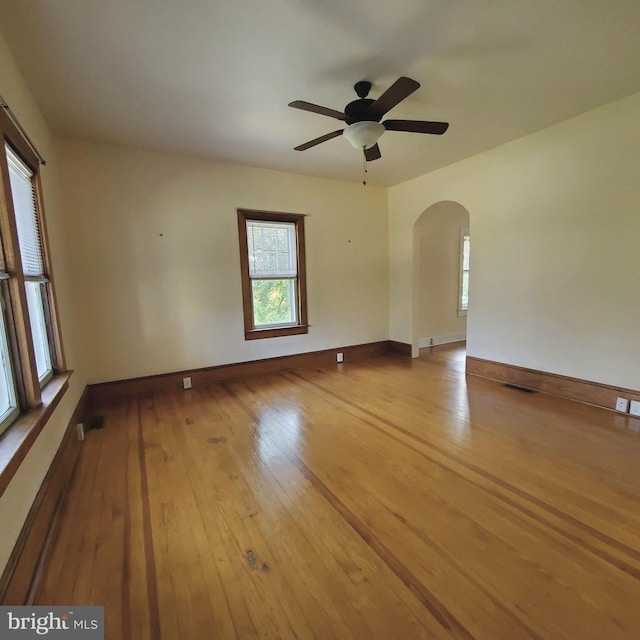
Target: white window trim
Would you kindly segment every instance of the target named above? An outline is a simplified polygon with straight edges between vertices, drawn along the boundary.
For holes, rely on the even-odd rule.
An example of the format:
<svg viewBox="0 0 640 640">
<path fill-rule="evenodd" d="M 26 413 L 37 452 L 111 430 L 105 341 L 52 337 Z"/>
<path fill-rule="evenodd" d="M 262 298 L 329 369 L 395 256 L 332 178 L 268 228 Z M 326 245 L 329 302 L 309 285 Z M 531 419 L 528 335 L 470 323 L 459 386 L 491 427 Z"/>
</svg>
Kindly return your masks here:
<svg viewBox="0 0 640 640">
<path fill-rule="evenodd" d="M 464 271 L 463 267 L 464 263 L 464 240 L 466 236 L 470 236 L 470 232 L 469 227 L 460 227 L 459 254 L 459 282 L 458 305 L 458 311 L 457 313 L 458 317 L 467 317 L 468 305 L 464 309 L 462 305 L 463 283 L 463 277 Z M 468 269 L 466 273 L 470 273 L 470 269 Z"/>
</svg>

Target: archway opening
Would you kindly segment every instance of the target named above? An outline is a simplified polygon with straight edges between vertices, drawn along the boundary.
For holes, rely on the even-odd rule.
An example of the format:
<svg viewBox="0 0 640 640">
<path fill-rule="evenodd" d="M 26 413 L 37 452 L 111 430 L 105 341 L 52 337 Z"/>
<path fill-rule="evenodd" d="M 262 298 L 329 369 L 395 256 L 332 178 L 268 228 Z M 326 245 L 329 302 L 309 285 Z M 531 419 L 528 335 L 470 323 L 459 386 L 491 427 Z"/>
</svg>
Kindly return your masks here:
<svg viewBox="0 0 640 640">
<path fill-rule="evenodd" d="M 441 201 L 430 206 L 419 216 L 414 225 L 413 321 L 412 355 L 416 357 L 429 351 L 431 347 L 442 345 L 456 345 L 461 353 L 458 357 L 463 360 L 467 332 L 468 294 L 471 277 L 469 268 L 470 232 L 470 218 L 468 210 L 459 203 L 452 201 Z"/>
</svg>

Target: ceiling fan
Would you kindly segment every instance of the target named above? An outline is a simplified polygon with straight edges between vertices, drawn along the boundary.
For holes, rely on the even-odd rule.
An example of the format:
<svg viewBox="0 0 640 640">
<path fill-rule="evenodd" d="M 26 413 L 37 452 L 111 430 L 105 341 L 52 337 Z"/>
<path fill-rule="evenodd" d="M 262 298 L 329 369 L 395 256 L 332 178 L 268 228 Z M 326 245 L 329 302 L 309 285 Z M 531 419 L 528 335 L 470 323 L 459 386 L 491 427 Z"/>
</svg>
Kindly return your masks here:
<svg viewBox="0 0 640 640">
<path fill-rule="evenodd" d="M 294 148 L 297 151 L 303 151 L 333 138 L 344 135 L 354 147 L 363 150 L 366 161 L 371 161 L 381 158 L 381 153 L 377 141 L 386 130 L 441 135 L 448 129 L 449 124 L 445 122 L 438 122 L 411 120 L 390 120 L 380 121 L 385 114 L 419 88 L 418 82 L 407 77 L 401 77 L 375 100 L 367 97 L 372 85 L 367 81 L 357 82 L 353 87 L 359 98 L 347 104 L 342 112 L 299 100 L 291 102 L 288 106 L 345 121 L 347 126 L 304 143 Z"/>
</svg>

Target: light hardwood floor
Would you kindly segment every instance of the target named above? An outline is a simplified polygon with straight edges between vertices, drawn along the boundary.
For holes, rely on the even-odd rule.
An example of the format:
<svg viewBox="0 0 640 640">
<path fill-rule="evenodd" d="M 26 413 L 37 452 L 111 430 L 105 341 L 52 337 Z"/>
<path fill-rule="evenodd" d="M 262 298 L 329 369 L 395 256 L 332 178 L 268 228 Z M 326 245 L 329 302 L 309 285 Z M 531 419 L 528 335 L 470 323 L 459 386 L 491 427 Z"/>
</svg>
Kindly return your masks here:
<svg viewBox="0 0 640 640">
<path fill-rule="evenodd" d="M 414 638 L 624 640 L 640 638 L 640 420 L 540 394 L 528 394 L 464 374 L 464 349 L 449 346 L 425 350 L 418 361 L 390 355 L 319 370 L 301 370 L 113 404 L 97 409 L 106 417 L 104 430 L 88 432 L 38 599 L 41 604 L 103 604 L 109 639 L 343 638 L 404 640 Z"/>
</svg>

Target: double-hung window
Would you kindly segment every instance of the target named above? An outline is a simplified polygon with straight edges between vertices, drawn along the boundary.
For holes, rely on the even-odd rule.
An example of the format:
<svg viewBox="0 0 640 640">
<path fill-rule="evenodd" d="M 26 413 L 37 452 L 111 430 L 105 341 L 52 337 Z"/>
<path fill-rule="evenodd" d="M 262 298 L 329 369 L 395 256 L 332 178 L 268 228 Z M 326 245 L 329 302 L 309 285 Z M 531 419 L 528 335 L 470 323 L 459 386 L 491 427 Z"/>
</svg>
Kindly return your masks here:
<svg viewBox="0 0 640 640">
<path fill-rule="evenodd" d="M 44 264 L 40 227 L 37 211 L 36 191 L 34 185 L 34 174 L 31 170 L 10 147 L 6 144 L 6 154 L 9 172 L 11 191 L 24 279 L 24 283 L 30 323 L 30 329 L 39 383 L 45 383 L 53 374 L 51 348 L 46 318 L 47 300 L 46 286 L 48 282 Z"/>
<path fill-rule="evenodd" d="M 271 213 L 238 209 L 245 333 L 245 339 L 263 338 L 304 333 L 308 332 L 306 305 L 306 293 L 304 249 L 304 216 L 297 214 Z"/>
<path fill-rule="evenodd" d="M 28 420 L 27 411 L 40 407 L 43 400 L 42 390 L 56 374 L 66 372 L 58 326 L 56 306 L 47 249 L 39 174 L 40 158 L 5 106 L 0 111 L 0 131 L 2 138 L 0 155 L 0 434 L 22 415 Z M 48 389 L 62 389 L 65 383 L 63 379 Z M 47 391 L 47 403 L 55 398 Z"/>
<path fill-rule="evenodd" d="M 459 281 L 459 295 L 458 316 L 467 316 L 469 297 L 470 252 L 470 237 L 469 228 L 462 228 L 460 234 L 460 258 Z"/>
</svg>

